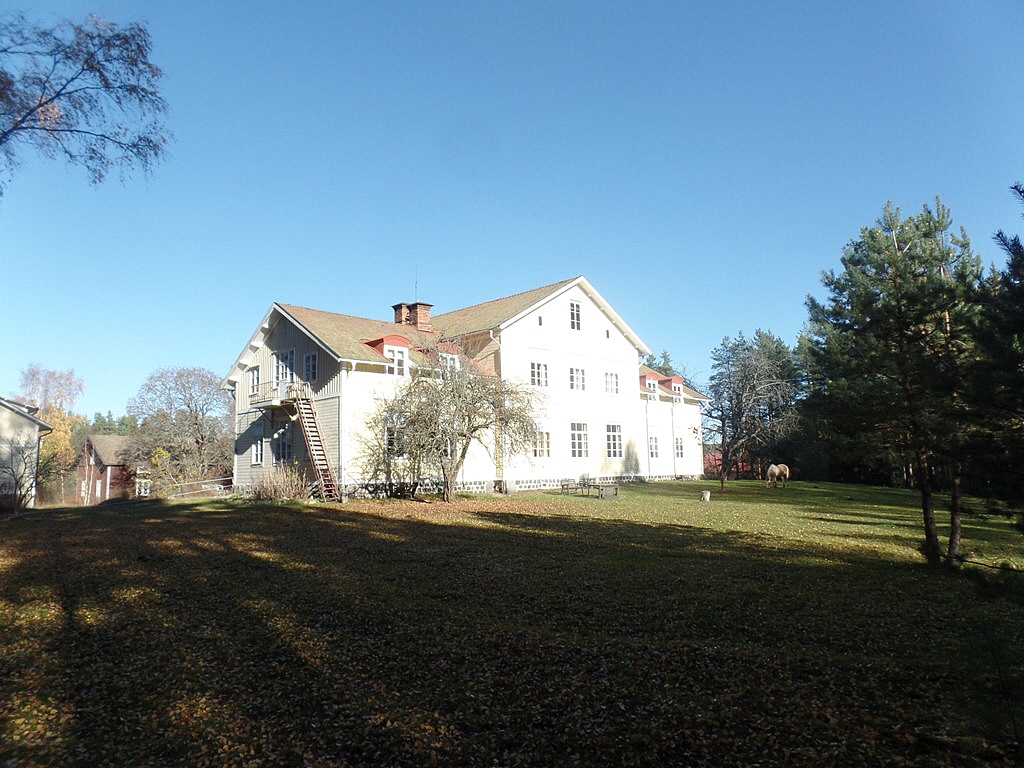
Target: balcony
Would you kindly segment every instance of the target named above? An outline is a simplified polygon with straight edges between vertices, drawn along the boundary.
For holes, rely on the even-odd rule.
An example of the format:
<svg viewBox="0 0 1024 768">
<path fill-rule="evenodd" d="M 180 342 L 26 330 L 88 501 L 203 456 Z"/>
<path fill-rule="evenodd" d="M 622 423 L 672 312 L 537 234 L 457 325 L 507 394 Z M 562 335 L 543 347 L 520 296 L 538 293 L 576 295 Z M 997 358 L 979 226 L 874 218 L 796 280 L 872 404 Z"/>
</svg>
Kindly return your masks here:
<svg viewBox="0 0 1024 768">
<path fill-rule="evenodd" d="M 306 382 L 291 382 L 283 381 L 277 383 L 269 382 L 260 384 L 249 389 L 249 401 L 252 406 L 271 407 L 280 406 L 291 403 L 302 397 L 309 398 L 311 394 L 309 386 Z"/>
</svg>

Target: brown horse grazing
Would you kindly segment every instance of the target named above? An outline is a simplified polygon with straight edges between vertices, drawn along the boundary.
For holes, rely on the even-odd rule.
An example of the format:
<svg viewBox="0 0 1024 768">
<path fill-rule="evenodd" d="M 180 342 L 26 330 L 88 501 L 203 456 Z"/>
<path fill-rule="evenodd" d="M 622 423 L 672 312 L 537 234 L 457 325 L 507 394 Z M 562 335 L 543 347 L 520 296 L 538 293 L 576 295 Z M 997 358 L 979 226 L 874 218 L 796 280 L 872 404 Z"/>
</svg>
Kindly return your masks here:
<svg viewBox="0 0 1024 768">
<path fill-rule="evenodd" d="M 777 487 L 779 481 L 782 482 L 783 487 L 786 487 L 789 479 L 790 473 L 789 467 L 784 464 L 772 464 L 768 467 L 767 474 L 766 487 Z"/>
</svg>

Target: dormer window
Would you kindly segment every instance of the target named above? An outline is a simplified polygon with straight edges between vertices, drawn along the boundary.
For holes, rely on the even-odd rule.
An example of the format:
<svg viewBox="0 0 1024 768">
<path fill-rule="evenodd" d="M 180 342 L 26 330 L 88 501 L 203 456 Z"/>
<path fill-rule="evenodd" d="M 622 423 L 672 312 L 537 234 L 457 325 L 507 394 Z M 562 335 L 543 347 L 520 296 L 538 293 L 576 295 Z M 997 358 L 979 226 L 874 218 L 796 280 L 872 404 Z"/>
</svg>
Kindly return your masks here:
<svg viewBox="0 0 1024 768">
<path fill-rule="evenodd" d="M 651 379 L 646 379 L 646 386 L 648 390 L 656 391 L 657 387 L 657 383 Z"/>
<path fill-rule="evenodd" d="M 391 364 L 388 368 L 388 373 L 399 376 L 403 376 L 406 374 L 407 360 L 407 350 L 403 348 L 387 345 L 383 347 L 383 355 Z"/>
<path fill-rule="evenodd" d="M 460 370 L 461 364 L 459 357 L 456 355 L 448 353 L 440 353 L 440 363 L 443 370 L 454 372 Z"/>
</svg>

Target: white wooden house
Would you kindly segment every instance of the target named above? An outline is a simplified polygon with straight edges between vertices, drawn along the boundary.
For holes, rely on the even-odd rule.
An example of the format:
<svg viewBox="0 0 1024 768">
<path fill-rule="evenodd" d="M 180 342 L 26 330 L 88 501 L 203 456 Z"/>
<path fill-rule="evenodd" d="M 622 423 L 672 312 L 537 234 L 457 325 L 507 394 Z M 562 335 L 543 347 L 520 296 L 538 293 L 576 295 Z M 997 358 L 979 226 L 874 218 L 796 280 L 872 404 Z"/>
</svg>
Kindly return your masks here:
<svg viewBox="0 0 1024 768">
<path fill-rule="evenodd" d="M 52 426 L 37 417 L 38 408 L 0 397 L 0 507 L 34 506 L 36 499 L 38 463 L 43 437 L 52 431 Z"/>
<path fill-rule="evenodd" d="M 395 304 L 393 323 L 274 303 L 223 383 L 233 392 L 236 412 L 235 485 L 244 487 L 276 464 L 297 462 L 314 470 L 327 498 L 360 487 L 359 458 L 367 418 L 378 398 L 391 396 L 397 383 L 416 366 L 430 363 L 422 351 L 446 346 L 460 351 L 489 373 L 530 386 L 537 393 L 537 440 L 529 455 L 503 456 L 488 445 L 474 446 L 463 469 L 459 487 L 472 491 L 558 487 L 560 480 L 587 474 L 596 479 L 699 477 L 703 471 L 699 405 L 708 399 L 685 384 L 680 376 L 666 377 L 638 363 L 650 350 L 583 276 L 433 317 L 430 303 Z"/>
</svg>

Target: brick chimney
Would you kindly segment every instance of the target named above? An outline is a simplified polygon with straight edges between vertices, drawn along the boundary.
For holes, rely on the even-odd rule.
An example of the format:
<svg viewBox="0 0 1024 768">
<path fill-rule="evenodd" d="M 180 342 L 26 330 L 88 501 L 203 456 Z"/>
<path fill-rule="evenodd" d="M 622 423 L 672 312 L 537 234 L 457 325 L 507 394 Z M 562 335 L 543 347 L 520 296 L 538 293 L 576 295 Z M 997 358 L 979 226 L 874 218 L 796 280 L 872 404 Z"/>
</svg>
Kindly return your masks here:
<svg viewBox="0 0 1024 768">
<path fill-rule="evenodd" d="M 420 302 L 416 302 L 409 307 L 409 323 L 421 331 L 428 332 L 432 332 L 431 317 L 431 312 L 432 304 Z"/>
<path fill-rule="evenodd" d="M 401 325 L 409 324 L 409 319 L 410 315 L 409 310 L 409 305 L 405 303 L 400 303 L 392 306 L 395 314 L 394 317 L 394 323 Z"/>
</svg>

